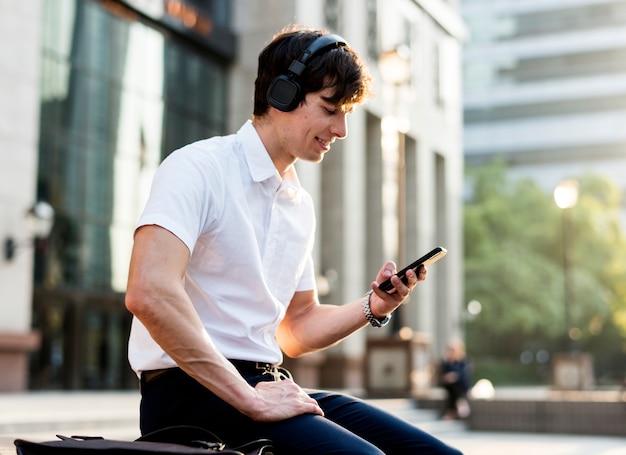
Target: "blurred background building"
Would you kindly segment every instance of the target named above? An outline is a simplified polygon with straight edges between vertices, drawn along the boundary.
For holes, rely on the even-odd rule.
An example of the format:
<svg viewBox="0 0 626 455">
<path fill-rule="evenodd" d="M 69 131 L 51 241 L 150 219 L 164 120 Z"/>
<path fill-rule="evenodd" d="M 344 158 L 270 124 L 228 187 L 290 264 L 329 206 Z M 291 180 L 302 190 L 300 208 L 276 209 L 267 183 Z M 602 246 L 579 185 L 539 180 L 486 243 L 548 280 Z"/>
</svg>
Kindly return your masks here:
<svg viewBox="0 0 626 455">
<path fill-rule="evenodd" d="M 608 176 L 626 192 L 626 43 L 626 0 L 463 0 L 462 14 L 471 36 L 464 49 L 464 149 L 467 166 L 481 165 L 495 158 L 505 160 L 511 176 L 532 176 L 550 193 L 563 179 L 589 172 Z"/>
<path fill-rule="evenodd" d="M 626 96 L 626 0 L 463 0 L 461 13 L 470 35 L 463 50 L 464 154 L 466 169 L 466 202 L 474 198 L 471 189 L 478 170 L 496 161 L 505 169 L 509 189 L 528 178 L 548 195 L 555 191 L 554 198 L 561 212 L 560 233 L 551 237 L 543 224 L 543 247 L 529 248 L 517 257 L 506 250 L 507 262 L 528 265 L 530 255 L 549 259 L 551 246 L 561 254 L 562 272 L 550 278 L 544 271 L 542 293 L 547 296 L 549 283 L 563 283 L 563 290 L 552 297 L 550 301 L 557 301 L 562 293 L 563 307 L 553 325 L 564 326 L 562 351 L 581 365 L 580 370 L 591 370 L 591 361 L 577 350 L 593 351 L 598 383 L 613 381 L 621 383 L 624 376 L 624 332 L 615 329 L 620 323 L 624 299 L 618 291 L 585 293 L 580 275 L 601 276 L 612 262 L 596 248 L 585 250 L 584 235 L 596 235 L 606 243 L 606 251 L 618 251 L 623 242 L 602 228 L 604 216 L 617 219 L 615 232 L 626 227 Z M 559 377 L 557 348 L 545 338 L 533 348 L 532 337 L 526 336 L 511 337 L 521 341 L 519 360 L 510 356 L 522 372 L 541 375 L 559 386 Z M 608 202 L 611 198 L 596 192 L 598 212 L 586 220 L 581 215 L 594 191 L 588 184 L 586 193 L 582 183 L 597 177 L 613 184 L 619 201 L 614 209 Z M 613 277 L 603 281 L 609 289 L 618 289 L 626 276 L 623 269 L 617 267 Z M 569 375 L 582 388 L 589 388 L 593 374 Z M 501 281 L 491 296 L 491 302 L 507 300 Z M 511 306 L 523 303 L 522 297 L 509 294 L 507 303 Z M 472 259 L 467 247 L 465 261 L 467 285 Z M 552 379 L 542 369 L 552 354 Z M 594 319 L 607 321 L 603 329 L 591 329 Z M 489 339 L 484 329 L 474 338 Z M 583 307 L 595 303 L 597 307 L 584 313 Z M 548 319 L 546 305 L 537 312 Z M 600 348 L 602 338 L 613 341 Z M 571 199 L 566 202 L 559 197 L 563 192 Z M 535 204 L 537 218 L 541 218 L 539 204 Z M 587 329 L 586 335 L 581 337 L 580 326 Z M 493 355 L 494 348 L 489 345 L 487 356 Z M 602 259 L 592 264 L 592 255 Z M 568 365 L 562 371 L 577 371 Z M 500 361 L 495 368 L 505 370 Z M 518 237 L 512 243 L 521 245 Z"/>
<path fill-rule="evenodd" d="M 424 369 L 452 336 L 460 335 L 462 301 L 462 122 L 460 57 L 465 31 L 455 0 L 281 0 L 31 0 L 27 2 L 0 1 L 0 231 L 5 251 L 0 266 L 0 390 L 112 388 L 137 387 L 125 357 L 130 316 L 124 307 L 125 284 L 134 226 L 145 200 L 155 168 L 172 150 L 198 138 L 234 132 L 251 114 L 258 51 L 286 24 L 300 23 L 341 34 L 366 60 L 376 82 L 377 97 L 349 117 L 349 138 L 336 144 L 321 166 L 298 163 L 301 180 L 316 200 L 319 231 L 315 253 L 322 301 L 338 304 L 362 296 L 385 258 L 404 264 L 439 244 L 448 248 L 448 257 L 430 269 L 429 277 L 395 318 L 395 324 L 383 330 L 365 329 L 334 349 L 293 364 L 309 385 L 362 389 L 368 375 L 403 389 L 414 365 L 412 351 L 418 345 Z M 372 362 L 366 362 L 368 338 L 396 340 Z M 39 233 L 27 223 L 27 212 L 47 222 L 54 215 L 51 233 Z M 30 210 L 38 200 L 47 202 L 53 210 Z"/>
</svg>

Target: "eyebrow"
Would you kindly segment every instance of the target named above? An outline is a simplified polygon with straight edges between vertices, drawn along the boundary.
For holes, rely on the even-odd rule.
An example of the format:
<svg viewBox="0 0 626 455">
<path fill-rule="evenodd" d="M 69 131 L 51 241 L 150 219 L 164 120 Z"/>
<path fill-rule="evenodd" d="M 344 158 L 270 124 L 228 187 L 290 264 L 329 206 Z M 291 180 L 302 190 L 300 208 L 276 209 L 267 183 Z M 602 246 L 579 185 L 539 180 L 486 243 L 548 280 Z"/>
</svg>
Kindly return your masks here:
<svg viewBox="0 0 626 455">
<path fill-rule="evenodd" d="M 352 104 L 339 104 L 333 101 L 332 101 L 331 97 L 324 96 L 320 96 L 321 99 L 328 104 L 331 105 L 336 108 L 345 113 L 351 114 L 354 110 L 354 105 Z"/>
</svg>

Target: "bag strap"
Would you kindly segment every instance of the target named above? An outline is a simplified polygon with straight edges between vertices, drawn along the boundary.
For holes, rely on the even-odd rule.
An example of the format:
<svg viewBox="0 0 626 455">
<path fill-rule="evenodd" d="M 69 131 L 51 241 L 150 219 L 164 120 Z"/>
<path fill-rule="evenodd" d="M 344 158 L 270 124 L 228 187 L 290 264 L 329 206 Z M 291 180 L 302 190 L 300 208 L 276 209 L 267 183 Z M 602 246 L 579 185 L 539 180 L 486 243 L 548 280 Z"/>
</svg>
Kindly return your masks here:
<svg viewBox="0 0 626 455">
<path fill-rule="evenodd" d="M 211 432 L 203 428 L 194 426 L 182 425 L 177 426 L 171 426 L 154 431 L 140 437 L 135 441 L 154 442 L 163 442 L 172 443 L 194 447 L 201 447 L 207 449 L 218 450 L 222 450 L 227 446 L 221 439 Z"/>
<path fill-rule="evenodd" d="M 234 449 L 246 455 L 274 455 L 275 451 L 271 440 L 267 439 L 256 439 Z"/>
<path fill-rule="evenodd" d="M 227 446 L 220 438 L 213 433 L 201 427 L 185 425 L 177 425 L 168 427 L 151 432 L 137 439 L 137 441 L 158 442 L 165 442 L 219 451 L 225 450 Z M 258 439 L 249 442 L 243 445 L 231 449 L 241 452 L 245 455 L 272 455 L 274 452 L 272 441 L 268 439 Z"/>
<path fill-rule="evenodd" d="M 82 439 L 66 438 L 62 440 L 41 442 L 35 442 L 18 439 L 14 441 L 18 455 L 136 455 L 225 455 L 246 455 L 239 451 L 227 448 L 220 450 L 207 449 L 172 443 L 143 441 L 121 441 L 98 438 Z"/>
</svg>

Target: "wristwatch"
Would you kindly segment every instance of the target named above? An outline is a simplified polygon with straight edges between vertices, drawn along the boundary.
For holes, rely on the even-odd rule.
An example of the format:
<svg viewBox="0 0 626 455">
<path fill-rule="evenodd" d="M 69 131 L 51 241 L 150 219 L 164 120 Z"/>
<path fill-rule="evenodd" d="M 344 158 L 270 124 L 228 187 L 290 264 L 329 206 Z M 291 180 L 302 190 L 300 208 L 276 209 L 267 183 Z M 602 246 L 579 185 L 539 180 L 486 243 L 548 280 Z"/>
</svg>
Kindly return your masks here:
<svg viewBox="0 0 626 455">
<path fill-rule="evenodd" d="M 370 292 L 366 293 L 362 300 L 362 308 L 365 316 L 367 320 L 373 327 L 378 328 L 383 327 L 388 324 L 391 318 L 391 314 L 387 315 L 384 319 L 381 320 L 376 318 L 373 314 L 371 310 L 370 303 L 370 298 L 373 291 L 368 291 Z"/>
</svg>

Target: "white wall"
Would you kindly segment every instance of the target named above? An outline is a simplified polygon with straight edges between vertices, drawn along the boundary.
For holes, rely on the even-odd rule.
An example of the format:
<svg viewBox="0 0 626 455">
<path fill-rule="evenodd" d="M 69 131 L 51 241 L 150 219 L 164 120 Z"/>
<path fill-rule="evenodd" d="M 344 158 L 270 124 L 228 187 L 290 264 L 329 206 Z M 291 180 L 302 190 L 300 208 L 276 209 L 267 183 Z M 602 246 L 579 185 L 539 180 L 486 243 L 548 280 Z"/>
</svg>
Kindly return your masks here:
<svg viewBox="0 0 626 455">
<path fill-rule="evenodd" d="M 0 238 L 3 247 L 6 236 L 12 236 L 20 245 L 28 241 L 25 230 L 24 215 L 35 199 L 38 147 L 39 119 L 40 43 L 42 4 L 40 0 L 21 2 L 2 0 L 0 4 L 0 178 Z M 33 255 L 32 248 L 22 247 L 16 251 L 16 257 L 10 262 L 4 261 L 4 253 L 0 259 L 0 332 L 23 333 L 30 330 Z"/>
</svg>

